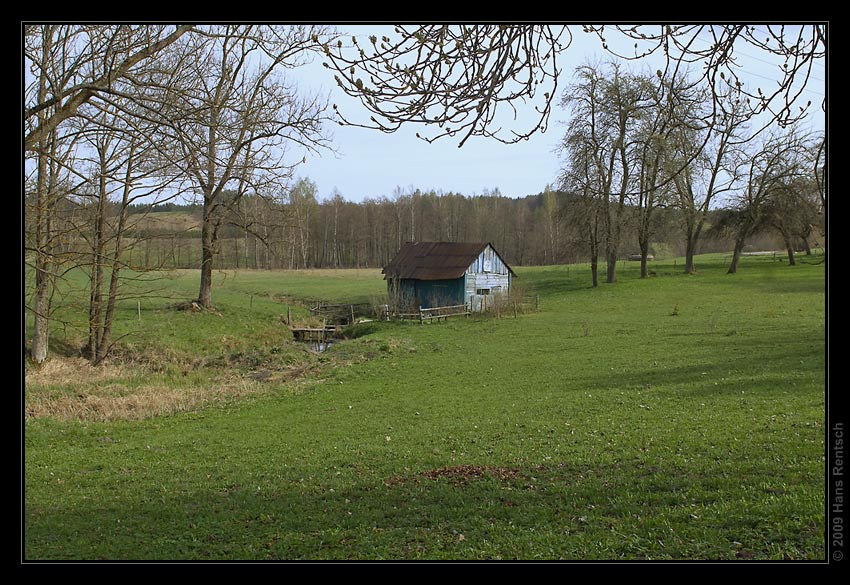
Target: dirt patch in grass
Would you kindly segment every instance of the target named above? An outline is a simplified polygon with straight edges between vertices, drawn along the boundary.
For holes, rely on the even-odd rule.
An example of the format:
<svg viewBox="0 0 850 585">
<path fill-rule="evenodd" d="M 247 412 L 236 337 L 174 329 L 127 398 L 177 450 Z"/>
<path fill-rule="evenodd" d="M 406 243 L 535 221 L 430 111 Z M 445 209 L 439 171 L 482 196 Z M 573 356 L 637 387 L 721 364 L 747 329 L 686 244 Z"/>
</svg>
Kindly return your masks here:
<svg viewBox="0 0 850 585">
<path fill-rule="evenodd" d="M 434 480 L 444 479 L 457 484 L 465 484 L 472 480 L 490 477 L 504 481 L 511 481 L 528 476 L 516 469 L 510 468 L 491 466 L 461 465 L 440 468 L 421 472 L 415 478 L 405 477 L 395 477 L 383 482 L 388 486 L 399 485 L 411 480 L 420 484 L 421 479 Z"/>
</svg>

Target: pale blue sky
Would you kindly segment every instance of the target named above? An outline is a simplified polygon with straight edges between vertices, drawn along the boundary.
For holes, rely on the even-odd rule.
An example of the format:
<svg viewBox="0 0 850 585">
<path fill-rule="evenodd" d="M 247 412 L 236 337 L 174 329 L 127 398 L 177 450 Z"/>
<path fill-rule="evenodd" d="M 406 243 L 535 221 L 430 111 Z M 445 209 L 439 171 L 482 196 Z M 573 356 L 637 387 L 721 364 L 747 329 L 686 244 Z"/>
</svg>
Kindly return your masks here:
<svg viewBox="0 0 850 585">
<path fill-rule="evenodd" d="M 424 129 L 420 125 L 404 127 L 392 135 L 353 127 L 332 126 L 331 131 L 340 156 L 308 157 L 308 162 L 297 169 L 298 176 L 308 177 L 317 184 L 320 200 L 329 197 L 335 188 L 347 199 L 354 201 L 392 195 L 396 187 L 451 191 L 469 195 L 497 188 L 506 196 L 518 197 L 541 192 L 547 184 L 555 181 L 560 163 L 555 149 L 565 129 L 562 123 L 568 115 L 556 105 L 553 109 L 548 130 L 520 143 L 505 145 L 491 139 L 473 137 L 461 148 L 456 147 L 460 138 L 443 138 L 432 144 L 416 138 L 415 133 Z M 319 58 L 314 64 L 297 72 L 305 87 L 331 93 L 331 99 L 353 119 L 368 119 L 361 106 L 336 88 L 332 73 L 322 67 Z M 581 32 L 580 27 L 574 27 L 574 43 L 558 60 L 563 74 L 559 80 L 559 92 L 568 84 L 571 71 L 595 55 L 604 58 L 609 55 L 603 51 L 597 38 Z M 752 47 L 743 47 L 738 54 L 739 62 L 751 82 L 767 90 L 775 84 L 778 67 Z M 823 114 L 820 105 L 825 93 L 825 65 L 821 60 L 814 71 L 804 96 L 812 101 L 813 127 L 824 128 Z M 372 25 L 338 27 L 349 34 L 372 34 L 376 27 Z M 520 111 L 519 128 L 527 129 L 534 116 L 530 104 L 527 112 Z M 636 70 L 645 66 L 650 69 L 655 64 L 631 62 L 629 66 Z"/>
</svg>

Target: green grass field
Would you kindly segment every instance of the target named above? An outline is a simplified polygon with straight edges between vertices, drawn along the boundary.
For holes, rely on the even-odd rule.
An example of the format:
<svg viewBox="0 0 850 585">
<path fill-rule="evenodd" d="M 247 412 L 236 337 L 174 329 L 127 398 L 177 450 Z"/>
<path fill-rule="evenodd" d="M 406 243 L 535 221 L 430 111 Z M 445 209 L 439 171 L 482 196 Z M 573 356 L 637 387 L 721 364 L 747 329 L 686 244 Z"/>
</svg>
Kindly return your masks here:
<svg viewBox="0 0 850 585">
<path fill-rule="evenodd" d="M 672 261 L 654 263 L 655 278 L 639 280 L 636 262 L 625 265 L 616 284 L 592 289 L 586 266 L 518 268 L 519 284 L 540 296 L 540 311 L 502 319 L 477 317 L 430 325 L 377 323 L 361 325 L 356 336 L 318 355 L 291 341 L 282 320 L 291 304 L 298 320 L 307 318 L 297 299 L 365 301 L 385 292 L 379 271 L 218 272 L 213 297 L 217 312 L 192 314 L 169 306 L 196 294 L 197 273 L 183 271 L 158 282 L 160 297 L 123 302 L 118 333 L 122 344 L 112 362 L 94 370 L 72 354 L 82 341 L 71 306 L 64 331 L 54 331 L 58 351 L 41 369 L 27 367 L 24 443 L 23 559 L 110 559 L 254 560 L 277 559 L 618 559 L 823 560 L 826 556 L 824 471 L 826 334 L 824 265 L 805 259 L 795 268 L 766 257 L 743 258 L 737 276 L 726 275 L 722 256 L 699 257 L 697 275 L 685 276 Z"/>
</svg>

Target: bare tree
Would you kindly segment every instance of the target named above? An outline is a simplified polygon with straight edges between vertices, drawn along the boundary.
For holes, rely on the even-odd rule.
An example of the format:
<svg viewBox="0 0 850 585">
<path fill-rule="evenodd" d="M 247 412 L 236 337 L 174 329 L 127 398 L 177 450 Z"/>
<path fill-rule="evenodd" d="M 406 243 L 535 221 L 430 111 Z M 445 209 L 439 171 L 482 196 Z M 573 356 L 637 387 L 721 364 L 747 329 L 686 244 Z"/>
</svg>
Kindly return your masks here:
<svg viewBox="0 0 850 585">
<path fill-rule="evenodd" d="M 737 266 L 746 241 L 755 228 L 765 221 L 770 199 L 783 191 L 788 183 L 802 176 L 806 171 L 803 155 L 803 141 L 795 127 L 791 126 L 782 132 L 776 131 L 750 144 L 750 153 L 743 157 L 740 163 L 745 171 L 746 183 L 734 201 L 734 208 L 738 216 L 734 250 L 728 273 L 733 274 L 737 272 Z"/>
<path fill-rule="evenodd" d="M 125 253 L 131 250 L 133 245 L 128 236 L 130 226 L 129 207 L 135 205 L 149 209 L 154 205 L 179 197 L 179 191 L 172 188 L 175 179 L 162 171 L 163 161 L 157 152 L 158 136 L 156 124 L 146 121 L 144 116 L 133 115 L 139 106 L 129 103 L 117 104 L 122 98 L 113 98 L 103 103 L 92 102 L 83 106 L 75 120 L 81 139 L 81 149 L 72 171 L 85 180 L 74 193 L 92 211 L 77 230 L 90 247 L 90 288 L 87 355 L 95 363 L 102 362 L 111 349 L 114 319 L 124 268 L 128 265 Z M 144 215 L 136 212 L 136 222 Z"/>
<path fill-rule="evenodd" d="M 98 97 L 107 96 L 116 91 L 116 85 L 120 80 L 136 77 L 139 67 L 144 65 L 193 29 L 192 25 L 28 25 L 24 25 L 24 57 L 35 80 L 49 73 L 51 63 L 61 65 L 61 73 L 50 86 L 33 91 L 29 83 L 25 95 L 24 117 L 25 125 L 24 145 L 26 150 L 35 150 L 46 136 L 64 121 L 76 116 L 81 106 Z"/>
<path fill-rule="evenodd" d="M 69 176 L 65 164 L 74 151 L 73 141 L 58 130 L 51 130 L 38 143 L 34 177 L 26 182 L 34 196 L 26 198 L 26 212 L 28 232 L 25 245 L 25 262 L 34 269 L 34 286 L 31 303 L 27 308 L 32 312 L 34 325 L 31 343 L 31 360 L 39 365 L 48 355 L 50 332 L 50 321 L 53 308 L 52 302 L 55 279 L 62 268 L 62 240 L 66 232 L 60 224 L 59 217 L 69 189 Z"/>
<path fill-rule="evenodd" d="M 98 107 L 125 101 L 127 95 L 139 96 L 131 88 L 140 82 L 147 82 L 151 71 L 156 69 L 156 63 L 176 42 L 193 29 L 192 25 L 87 25 L 25 24 L 23 31 L 23 52 L 24 62 L 23 147 L 27 157 L 27 173 L 34 176 L 35 204 L 26 207 L 35 227 L 30 256 L 35 266 L 35 290 L 32 308 L 35 322 L 32 347 L 34 361 L 40 363 L 47 355 L 52 284 L 54 277 L 71 267 L 56 254 L 63 248 L 68 252 L 75 248 L 71 242 L 57 247 L 58 225 L 69 223 L 60 219 L 61 210 L 73 208 L 72 199 L 77 190 L 74 184 L 86 184 L 88 179 L 81 170 L 80 137 L 87 133 L 86 108 L 90 105 Z M 155 110 L 142 113 L 142 117 L 156 114 Z M 105 216 L 94 214 L 95 222 Z M 98 304 L 99 296 L 92 299 Z"/>
<path fill-rule="evenodd" d="M 712 205 L 720 198 L 737 187 L 739 165 L 736 163 L 738 151 L 743 143 L 751 138 L 745 134 L 747 119 L 741 95 L 728 94 L 721 104 L 723 112 L 716 123 L 701 126 L 687 125 L 678 128 L 670 135 L 675 153 L 670 163 L 673 167 L 670 171 L 675 188 L 676 204 L 681 211 L 686 244 L 685 273 L 695 272 L 694 257 Z"/>
<path fill-rule="evenodd" d="M 644 111 L 635 130 L 635 153 L 638 178 L 633 202 L 637 223 L 637 235 L 641 261 L 641 279 L 648 276 L 647 262 L 650 242 L 655 226 L 655 217 L 658 207 L 670 205 L 670 196 L 676 176 L 684 170 L 679 165 L 684 158 L 678 150 L 677 137 L 693 135 L 700 126 L 701 99 L 703 95 L 699 88 L 684 77 L 677 79 L 664 78 L 660 71 L 655 78 L 649 75 L 643 75 L 643 82 L 652 88 L 649 105 Z"/>
<path fill-rule="evenodd" d="M 594 169 L 590 176 L 595 180 L 594 195 L 600 198 L 605 240 L 607 268 L 606 282 L 616 282 L 616 263 L 620 252 L 621 233 L 630 196 L 633 190 L 636 140 L 635 129 L 645 110 L 651 107 L 651 88 L 642 77 L 623 72 L 615 62 L 606 73 L 601 66 L 584 65 L 578 68 L 575 81 L 564 93 L 562 105 L 569 107 L 572 115 L 563 147 L 568 154 L 568 164 L 578 158 L 584 161 L 587 156 Z"/>
<path fill-rule="evenodd" d="M 592 143 L 588 141 L 582 133 L 568 134 L 562 145 L 562 150 L 569 158 L 561 173 L 560 180 L 563 189 L 570 190 L 574 194 L 565 211 L 570 221 L 578 231 L 578 239 L 586 250 L 590 259 L 592 287 L 597 288 L 599 283 L 598 274 L 599 254 L 603 243 L 602 224 L 602 199 L 598 196 L 600 179 L 596 174 L 599 168 L 596 162 Z"/>
<path fill-rule="evenodd" d="M 767 223 L 776 229 L 781 236 L 786 249 L 789 265 L 796 265 L 795 252 L 798 243 L 802 243 L 805 248 L 807 254 L 811 254 L 809 238 L 814 228 L 818 223 L 818 211 L 819 203 L 815 185 L 807 173 L 797 177 L 793 177 L 788 179 L 774 189 L 765 205 L 764 215 Z"/>
<path fill-rule="evenodd" d="M 26 249 L 26 262 L 34 267 L 34 290 L 30 309 L 33 314 L 34 325 L 31 349 L 31 361 L 41 364 L 48 355 L 50 330 L 51 302 L 56 271 L 60 269 L 59 248 L 58 241 L 62 236 L 57 226 L 56 215 L 70 187 L 71 179 L 68 167 L 76 147 L 76 137 L 50 120 L 55 120 L 61 106 L 59 102 L 51 98 L 51 92 L 63 92 L 67 79 L 64 56 L 69 49 L 70 35 L 63 27 L 52 25 L 27 28 L 25 36 L 25 61 L 32 76 L 25 91 L 26 99 L 37 105 L 31 107 L 32 112 L 27 114 L 26 123 L 32 137 L 28 146 L 26 186 L 35 197 L 27 198 L 27 219 L 33 231 Z"/>
<path fill-rule="evenodd" d="M 207 308 L 212 306 L 211 293 L 213 261 L 219 247 L 219 232 L 226 210 L 248 192 L 259 193 L 280 191 L 303 158 L 304 152 L 317 153 L 329 145 L 321 127 L 327 102 L 317 96 L 307 97 L 299 95 L 294 84 L 279 73 L 303 64 L 329 33 L 324 27 L 293 26 L 279 27 L 240 25 L 206 27 L 184 44 L 185 75 L 173 83 L 170 90 L 174 108 L 173 138 L 179 149 L 173 159 L 186 168 L 186 176 L 199 192 L 203 203 L 201 232 L 202 256 L 198 304 Z M 293 161 L 289 149 L 300 150 Z M 222 197 L 226 191 L 233 192 L 233 197 Z"/>
</svg>

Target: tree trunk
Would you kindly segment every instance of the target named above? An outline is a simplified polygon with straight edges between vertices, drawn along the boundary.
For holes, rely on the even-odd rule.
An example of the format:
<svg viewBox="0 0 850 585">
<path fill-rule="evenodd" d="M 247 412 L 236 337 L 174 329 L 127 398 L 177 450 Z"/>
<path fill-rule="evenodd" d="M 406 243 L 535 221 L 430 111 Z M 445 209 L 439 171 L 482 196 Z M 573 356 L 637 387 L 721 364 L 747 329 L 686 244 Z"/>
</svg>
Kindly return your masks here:
<svg viewBox="0 0 850 585">
<path fill-rule="evenodd" d="M 694 234 L 688 234 L 686 238 L 686 249 L 685 274 L 694 274 L 695 272 L 694 260 L 696 244 L 696 239 Z"/>
<path fill-rule="evenodd" d="M 124 248 L 124 232 L 126 225 L 129 188 L 125 187 L 125 195 L 117 229 L 114 255 L 111 268 L 110 283 L 100 341 L 94 360 L 97 365 L 106 357 L 109 347 L 119 286 L 119 275 L 121 268 L 121 258 Z M 128 170 L 128 182 L 130 174 Z"/>
<path fill-rule="evenodd" d="M 49 216 L 50 210 L 48 172 L 49 174 L 48 156 L 54 152 L 54 132 L 50 132 L 45 136 L 37 141 L 37 170 L 35 236 L 36 257 L 35 262 L 35 289 L 33 302 L 34 326 L 31 349 L 31 358 L 34 363 L 39 364 L 43 363 L 48 353 L 51 286 L 52 279 L 51 275 L 52 263 L 48 248 L 50 244 L 50 225 Z M 42 71 L 39 78 L 38 98 L 41 103 L 46 99 L 47 93 L 46 71 Z M 46 63 L 52 47 L 50 42 L 45 42 L 43 49 L 43 61 Z M 40 128 L 45 127 L 47 115 L 46 110 L 38 114 Z M 48 152 L 48 144 L 52 146 Z"/>
<path fill-rule="evenodd" d="M 794 248 L 790 237 L 784 234 L 783 237 L 788 257 L 789 265 L 792 266 L 796 265 Z"/>
<path fill-rule="evenodd" d="M 115 306 L 117 299 L 119 284 L 119 275 L 121 267 L 120 256 L 123 250 L 123 239 L 122 234 L 125 223 L 123 216 L 119 223 L 118 232 L 116 236 L 115 256 L 112 263 L 109 289 L 105 313 L 100 340 L 96 353 L 93 357 L 95 364 L 99 363 L 105 358 L 108 351 L 114 317 Z M 126 215 L 126 211 L 122 210 L 122 214 Z"/>
<path fill-rule="evenodd" d="M 89 314 L 89 335 L 87 347 L 88 358 L 94 360 L 96 356 L 101 334 L 102 310 L 102 294 L 103 272 L 102 260 L 103 254 L 102 231 L 103 227 L 100 219 L 98 219 L 94 241 L 95 246 L 92 255 Z"/>
<path fill-rule="evenodd" d="M 639 244 L 641 255 L 640 274 L 640 278 L 648 278 L 648 269 L 647 260 L 648 256 L 649 244 L 648 238 L 641 238 Z"/>
<path fill-rule="evenodd" d="M 213 248 L 214 232 L 214 228 L 209 210 L 205 204 L 203 213 L 201 241 L 202 247 L 201 270 L 200 287 L 197 301 L 199 305 L 205 308 L 212 308 L 211 295 L 212 272 L 214 252 Z"/>
<path fill-rule="evenodd" d="M 606 239 L 606 260 L 607 264 L 606 279 L 606 283 L 616 283 L 616 264 L 618 259 L 620 230 L 620 215 L 619 210 L 613 209 L 609 203 L 605 202 L 603 207 L 604 217 L 604 223 Z"/>
<path fill-rule="evenodd" d="M 592 286 L 597 289 L 599 283 L 598 280 L 598 256 L 594 255 L 591 259 L 591 264 Z"/>
<path fill-rule="evenodd" d="M 117 256 L 113 263 L 108 296 L 106 304 L 105 316 L 103 322 L 99 343 L 96 352 L 92 357 L 93 363 L 98 364 L 106 357 L 108 352 L 114 317 L 114 313 L 117 297 L 119 281 L 120 263 Z M 120 251 L 121 246 L 119 242 L 116 246 L 116 253 Z"/>
<path fill-rule="evenodd" d="M 92 254 L 89 313 L 89 336 L 87 350 L 89 359 L 95 360 L 97 355 L 102 333 L 103 303 L 102 297 L 104 256 L 106 241 L 105 227 L 106 223 L 107 204 L 106 181 L 105 172 L 107 163 L 101 151 L 101 170 L 98 187 L 99 193 L 94 224 L 94 232 L 92 240 Z"/>
<path fill-rule="evenodd" d="M 33 307 L 34 315 L 34 327 L 31 350 L 31 358 L 34 363 L 39 364 L 43 363 L 47 356 L 48 351 L 49 331 L 49 322 L 48 317 L 50 304 L 49 299 L 48 277 L 44 271 L 37 268 L 36 273 L 36 288 Z"/>
<path fill-rule="evenodd" d="M 738 262 L 745 242 L 745 237 L 737 237 L 735 243 L 732 260 L 726 274 L 736 274 Z"/>
<path fill-rule="evenodd" d="M 33 303 L 34 323 L 31 352 L 31 360 L 38 364 L 43 363 L 48 353 L 51 270 L 50 256 L 47 249 L 49 244 L 48 200 L 46 175 L 47 171 L 46 156 L 40 152 L 39 157 L 38 183 L 37 192 L 35 281 L 35 290 Z"/>
<path fill-rule="evenodd" d="M 801 236 L 801 239 L 803 243 L 806 256 L 811 256 L 812 254 L 811 246 L 808 237 L 804 235 L 805 236 Z"/>
<path fill-rule="evenodd" d="M 609 249 L 606 253 L 607 268 L 606 279 L 606 283 L 616 283 L 616 270 L 617 254 L 615 250 L 611 250 Z"/>
</svg>

